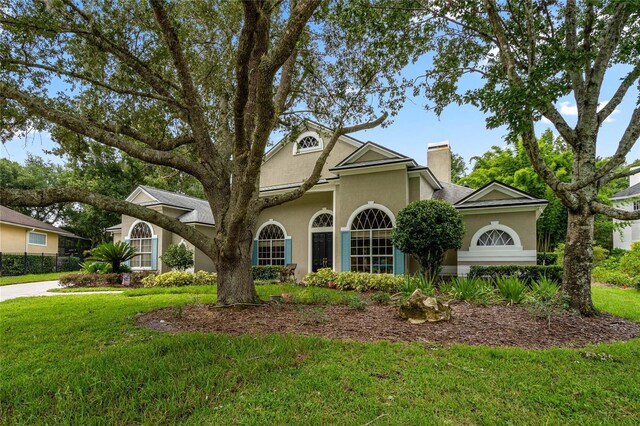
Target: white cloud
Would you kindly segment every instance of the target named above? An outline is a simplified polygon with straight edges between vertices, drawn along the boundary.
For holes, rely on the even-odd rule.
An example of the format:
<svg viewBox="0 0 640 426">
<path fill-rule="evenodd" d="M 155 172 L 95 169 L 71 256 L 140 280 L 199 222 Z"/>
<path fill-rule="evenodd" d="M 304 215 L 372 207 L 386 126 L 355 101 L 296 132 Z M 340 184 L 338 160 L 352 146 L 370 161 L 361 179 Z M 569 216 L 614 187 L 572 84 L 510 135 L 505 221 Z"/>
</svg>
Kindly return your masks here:
<svg viewBox="0 0 640 426">
<path fill-rule="evenodd" d="M 577 116 L 578 112 L 577 105 L 573 105 L 568 101 L 564 101 L 559 103 L 559 110 L 562 115 L 567 116 Z M 610 123 L 615 121 L 615 118 L 612 117 L 622 112 L 617 108 L 603 121 L 606 123 Z M 598 112 L 607 105 L 609 101 L 601 101 L 598 105 Z"/>
</svg>

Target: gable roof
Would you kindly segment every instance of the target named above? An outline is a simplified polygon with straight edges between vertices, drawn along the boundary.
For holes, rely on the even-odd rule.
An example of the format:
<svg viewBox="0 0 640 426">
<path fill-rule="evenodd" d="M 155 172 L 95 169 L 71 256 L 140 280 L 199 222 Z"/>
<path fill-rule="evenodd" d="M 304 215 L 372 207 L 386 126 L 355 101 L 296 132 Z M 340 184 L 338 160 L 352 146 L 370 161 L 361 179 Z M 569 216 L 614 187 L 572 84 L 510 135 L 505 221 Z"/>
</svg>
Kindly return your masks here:
<svg viewBox="0 0 640 426">
<path fill-rule="evenodd" d="M 636 183 L 636 184 L 617 193 L 610 199 L 613 200 L 640 196 L 640 182 Z"/>
<path fill-rule="evenodd" d="M 148 206 L 152 206 L 159 205 L 181 209 L 187 211 L 177 218 L 184 223 L 198 223 L 212 225 L 215 223 L 208 200 L 189 196 L 160 189 L 144 185 L 140 185 L 127 197 L 127 201 L 131 201 L 142 191 L 156 201 L 142 203 L 139 205 Z"/>
<path fill-rule="evenodd" d="M 51 232 L 66 236 L 80 238 L 70 232 L 52 225 L 33 218 L 27 215 L 25 215 L 16 211 L 0 205 L 0 222 L 27 228 L 32 228 L 43 231 Z"/>
<path fill-rule="evenodd" d="M 376 160 L 375 161 L 405 160 L 412 161 L 416 165 L 414 160 L 404 155 L 380 145 L 370 141 L 368 141 L 361 146 L 352 153 L 337 164 L 334 168 L 343 168 L 350 164 L 363 164 L 354 162 L 368 152 L 374 151 L 382 155 L 386 159 Z"/>
<path fill-rule="evenodd" d="M 545 199 L 539 199 L 528 193 L 511 186 L 498 181 L 494 180 L 465 196 L 453 204 L 457 209 L 474 208 L 493 207 L 504 206 L 529 205 L 545 205 L 549 202 Z M 483 196 L 495 190 L 505 193 L 505 198 L 500 199 L 482 200 L 478 200 Z"/>
</svg>

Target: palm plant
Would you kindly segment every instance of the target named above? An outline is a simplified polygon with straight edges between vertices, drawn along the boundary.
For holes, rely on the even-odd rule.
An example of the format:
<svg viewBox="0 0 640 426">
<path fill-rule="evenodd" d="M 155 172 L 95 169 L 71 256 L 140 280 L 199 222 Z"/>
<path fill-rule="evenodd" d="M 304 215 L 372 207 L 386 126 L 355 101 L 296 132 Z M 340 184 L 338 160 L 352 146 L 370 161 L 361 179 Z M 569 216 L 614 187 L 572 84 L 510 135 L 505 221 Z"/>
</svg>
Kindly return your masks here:
<svg viewBox="0 0 640 426">
<path fill-rule="evenodd" d="M 124 272 L 123 264 L 129 260 L 136 256 L 136 250 L 127 243 L 123 242 L 107 242 L 100 245 L 91 250 L 91 254 L 89 260 L 107 263 L 111 265 L 111 271 L 115 273 Z"/>
</svg>

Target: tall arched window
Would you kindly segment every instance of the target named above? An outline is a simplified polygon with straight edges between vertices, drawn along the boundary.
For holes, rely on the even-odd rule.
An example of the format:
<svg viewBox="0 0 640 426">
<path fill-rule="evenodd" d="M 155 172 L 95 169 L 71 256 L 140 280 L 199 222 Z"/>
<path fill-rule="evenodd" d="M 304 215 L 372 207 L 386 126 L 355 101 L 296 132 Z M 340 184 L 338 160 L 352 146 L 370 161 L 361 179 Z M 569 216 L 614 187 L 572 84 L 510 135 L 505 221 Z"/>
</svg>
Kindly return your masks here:
<svg viewBox="0 0 640 426">
<path fill-rule="evenodd" d="M 275 224 L 268 224 L 262 228 L 258 236 L 258 265 L 276 265 L 285 266 L 285 234 L 283 229 L 279 226 Z"/>
<path fill-rule="evenodd" d="M 153 235 L 152 230 L 149 224 L 142 222 L 137 222 L 131 230 L 129 238 L 129 245 L 135 249 L 137 254 L 130 262 L 130 266 L 133 268 L 151 268 L 152 264 L 152 237 Z"/>
<path fill-rule="evenodd" d="M 393 225 L 391 218 L 382 210 L 375 208 L 367 208 L 356 215 L 351 226 L 351 271 L 378 273 L 393 273 L 393 246 L 391 240 L 391 232 Z"/>
</svg>

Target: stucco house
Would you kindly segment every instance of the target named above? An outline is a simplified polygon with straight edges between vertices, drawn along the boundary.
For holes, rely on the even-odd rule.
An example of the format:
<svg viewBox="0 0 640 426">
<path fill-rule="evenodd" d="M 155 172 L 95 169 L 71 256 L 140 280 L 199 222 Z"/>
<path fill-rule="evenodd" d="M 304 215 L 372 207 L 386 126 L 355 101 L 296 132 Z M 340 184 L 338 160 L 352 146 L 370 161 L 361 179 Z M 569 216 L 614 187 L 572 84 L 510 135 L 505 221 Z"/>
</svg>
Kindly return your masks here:
<svg viewBox="0 0 640 426">
<path fill-rule="evenodd" d="M 57 227 L 38 220 L 8 208 L 4 206 L 0 206 L 0 252 L 5 253 L 52 254 L 58 254 L 61 248 L 60 240 L 63 238 L 68 238 L 79 239 L 80 238 L 69 232 Z"/>
<path fill-rule="evenodd" d="M 629 177 L 629 187 L 615 194 L 611 199 L 613 206 L 621 210 L 630 211 L 640 211 L 640 167 L 635 167 L 639 171 Z M 629 250 L 633 242 L 640 242 L 640 220 L 637 220 L 628 222 L 628 225 L 613 231 L 613 247 Z M 618 223 L 622 222 L 614 219 L 614 223 Z"/>
<path fill-rule="evenodd" d="M 276 265 L 297 264 L 296 275 L 299 280 L 306 272 L 329 266 L 337 271 L 358 271 L 401 274 L 418 270 L 418 265 L 392 245 L 390 237 L 397 213 L 410 202 L 417 200 L 440 199 L 453 204 L 464 217 L 466 233 L 461 250 L 448 252 L 443 270 L 444 274 L 466 274 L 472 265 L 515 264 L 536 264 L 536 222 L 548 202 L 497 181 L 475 190 L 451 183 L 451 151 L 447 142 L 428 145 L 426 166 L 421 166 L 413 159 L 373 142 L 363 142 L 349 136 L 342 136 L 329 156 L 318 183 L 301 198 L 263 211 L 254 230 L 253 261 L 254 265 Z M 287 191 L 299 186 L 308 175 L 321 152 L 328 137 L 327 130 L 319 124 L 309 123 L 293 142 L 288 137 L 272 147 L 265 155 L 260 178 L 260 194 L 265 196 Z M 130 265 L 135 269 L 168 270 L 159 257 L 170 243 L 180 243 L 192 248 L 191 244 L 180 237 L 156 226 L 123 215 L 122 223 L 109 229 L 115 240 L 129 241 L 142 254 Z M 213 233 L 215 223 L 206 201 L 140 185 L 127 199 L 174 217 L 207 233 Z M 195 269 L 213 270 L 212 261 L 195 249 Z"/>
</svg>

